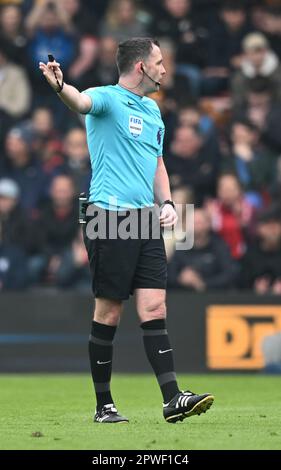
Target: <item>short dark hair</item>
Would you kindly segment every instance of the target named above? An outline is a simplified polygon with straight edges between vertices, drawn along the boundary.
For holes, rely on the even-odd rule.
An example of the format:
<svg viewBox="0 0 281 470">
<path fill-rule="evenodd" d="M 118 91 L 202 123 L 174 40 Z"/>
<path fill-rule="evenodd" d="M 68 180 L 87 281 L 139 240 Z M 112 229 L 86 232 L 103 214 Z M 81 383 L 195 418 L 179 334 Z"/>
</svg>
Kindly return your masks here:
<svg viewBox="0 0 281 470">
<path fill-rule="evenodd" d="M 130 72 L 133 68 L 134 64 L 140 60 L 145 60 L 150 54 L 153 48 L 153 44 L 160 47 L 159 43 L 156 39 L 150 38 L 133 38 L 122 42 L 118 46 L 117 54 L 116 59 L 118 69 L 120 75 L 126 73 Z"/>
<path fill-rule="evenodd" d="M 254 132 L 258 132 L 258 128 L 253 124 L 251 120 L 243 115 L 237 116 L 236 115 L 231 123 L 231 128 L 232 128 L 236 125 L 241 125 L 248 128 L 250 131 Z"/>
</svg>

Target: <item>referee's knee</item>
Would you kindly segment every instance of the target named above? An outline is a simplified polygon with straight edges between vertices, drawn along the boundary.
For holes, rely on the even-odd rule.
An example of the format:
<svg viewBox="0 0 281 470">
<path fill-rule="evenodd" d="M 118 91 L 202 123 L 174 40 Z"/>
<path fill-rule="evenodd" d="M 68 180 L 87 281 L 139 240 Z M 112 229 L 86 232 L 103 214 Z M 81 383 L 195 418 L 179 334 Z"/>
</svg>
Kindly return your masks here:
<svg viewBox="0 0 281 470">
<path fill-rule="evenodd" d="M 148 321 L 156 319 L 166 319 L 166 306 L 165 301 L 154 301 L 152 300 L 149 304 L 145 306 L 142 312 L 139 312 L 141 317 L 142 321 Z"/>
<path fill-rule="evenodd" d="M 93 320 L 107 325 L 116 326 L 119 322 L 122 311 L 123 306 L 121 300 L 120 302 L 108 301 L 104 299 L 96 299 L 96 307 L 94 313 Z"/>
</svg>

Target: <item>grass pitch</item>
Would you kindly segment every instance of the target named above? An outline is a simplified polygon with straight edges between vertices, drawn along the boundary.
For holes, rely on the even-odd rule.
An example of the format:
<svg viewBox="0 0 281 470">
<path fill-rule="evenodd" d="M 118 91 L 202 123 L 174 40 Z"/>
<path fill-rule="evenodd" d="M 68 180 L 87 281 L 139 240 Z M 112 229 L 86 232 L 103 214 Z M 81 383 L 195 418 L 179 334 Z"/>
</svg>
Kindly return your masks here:
<svg viewBox="0 0 281 470">
<path fill-rule="evenodd" d="M 91 380 L 89 375 L 61 375 L 0 375 L 0 449 L 80 449 L 102 450 L 109 449 L 180 450 L 203 449 L 281 449 L 281 408 L 280 403 L 281 377 L 256 375 L 178 375 L 179 383 L 183 390 L 189 388 L 197 393 L 212 392 L 215 396 L 215 401 L 212 407 L 206 414 L 189 418 L 176 424 L 167 424 L 162 417 L 162 402 L 158 387 L 152 375 L 115 375 L 111 386 L 119 411 L 130 419 L 130 424 L 113 425 L 93 423 L 92 419 L 94 404 Z"/>
</svg>

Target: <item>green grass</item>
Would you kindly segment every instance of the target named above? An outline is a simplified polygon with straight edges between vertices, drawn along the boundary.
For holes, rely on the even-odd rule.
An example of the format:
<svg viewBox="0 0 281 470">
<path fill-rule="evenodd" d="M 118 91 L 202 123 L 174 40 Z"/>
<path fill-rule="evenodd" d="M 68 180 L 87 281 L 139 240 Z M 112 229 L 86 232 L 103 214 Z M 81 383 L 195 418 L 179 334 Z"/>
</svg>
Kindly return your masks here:
<svg viewBox="0 0 281 470">
<path fill-rule="evenodd" d="M 89 449 L 93 450 L 116 449 L 161 449 L 165 450 L 176 449 L 180 450 L 201 449 L 281 449 L 281 408 L 280 403 L 281 377 L 276 376 L 236 375 L 205 375 L 179 376 L 179 386 L 201 392 L 210 391 L 216 395 L 213 407 L 204 415 L 188 418 L 181 423 L 169 424 L 163 420 L 161 398 L 153 376 L 147 375 L 115 375 L 112 388 L 119 410 L 131 419 L 129 424 L 112 425 L 94 424 L 92 420 L 94 405 L 91 381 L 88 375 L 62 375 L 0 375 L 0 449 Z"/>
</svg>

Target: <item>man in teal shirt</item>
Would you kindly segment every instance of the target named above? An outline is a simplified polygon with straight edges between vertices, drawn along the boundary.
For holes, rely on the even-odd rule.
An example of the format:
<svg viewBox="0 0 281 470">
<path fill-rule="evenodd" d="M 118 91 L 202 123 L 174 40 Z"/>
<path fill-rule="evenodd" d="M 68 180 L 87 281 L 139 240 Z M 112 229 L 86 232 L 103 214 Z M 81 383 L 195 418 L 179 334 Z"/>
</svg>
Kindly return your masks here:
<svg viewBox="0 0 281 470">
<path fill-rule="evenodd" d="M 92 168 L 92 176 L 89 201 L 101 220 L 106 217 L 106 237 L 89 237 L 87 228 L 85 239 L 93 280 L 93 289 L 96 299 L 89 345 L 89 356 L 97 403 L 94 421 L 104 423 L 125 422 L 129 420 L 119 414 L 114 404 L 110 389 L 114 336 L 120 320 L 123 301 L 135 291 L 136 305 L 143 333 L 145 351 L 157 378 L 163 397 L 163 415 L 167 422 L 174 422 L 204 412 L 212 405 L 214 397 L 208 393 L 199 395 L 189 391 L 181 392 L 178 387 L 174 369 L 173 356 L 166 328 L 166 287 L 167 267 L 164 243 L 160 230 L 158 239 L 151 235 L 151 229 L 148 238 L 142 237 L 141 230 L 137 229 L 137 238 L 111 237 L 107 227 L 115 216 L 118 229 L 124 221 L 124 214 L 133 214 L 138 222 L 142 221 L 142 213 L 151 209 L 153 222 L 163 227 L 173 227 L 177 221 L 177 215 L 171 197 L 169 182 L 162 155 L 164 126 L 157 104 L 145 95 L 158 90 L 165 72 L 159 43 L 151 38 L 133 38 L 118 45 L 117 61 L 120 77 L 117 85 L 89 89 L 81 93 L 70 85 L 64 83 L 60 65 L 54 61 L 39 64 L 42 73 L 61 99 L 70 109 L 86 115 L 86 128 Z M 155 202 L 162 205 L 159 220 L 154 209 Z"/>
<path fill-rule="evenodd" d="M 90 201 L 103 208 L 109 209 L 109 203 L 108 198 L 113 196 L 117 199 L 119 208 L 133 208 L 154 207 L 154 201 L 153 185 L 158 158 L 162 156 L 163 150 L 164 125 L 157 104 L 151 99 L 137 94 L 117 84 L 113 86 L 107 86 L 86 90 L 84 93 L 91 98 L 92 104 L 90 111 L 86 116 L 86 126 L 93 173 L 90 189 Z M 108 138 L 104 138 L 105 134 Z"/>
</svg>

